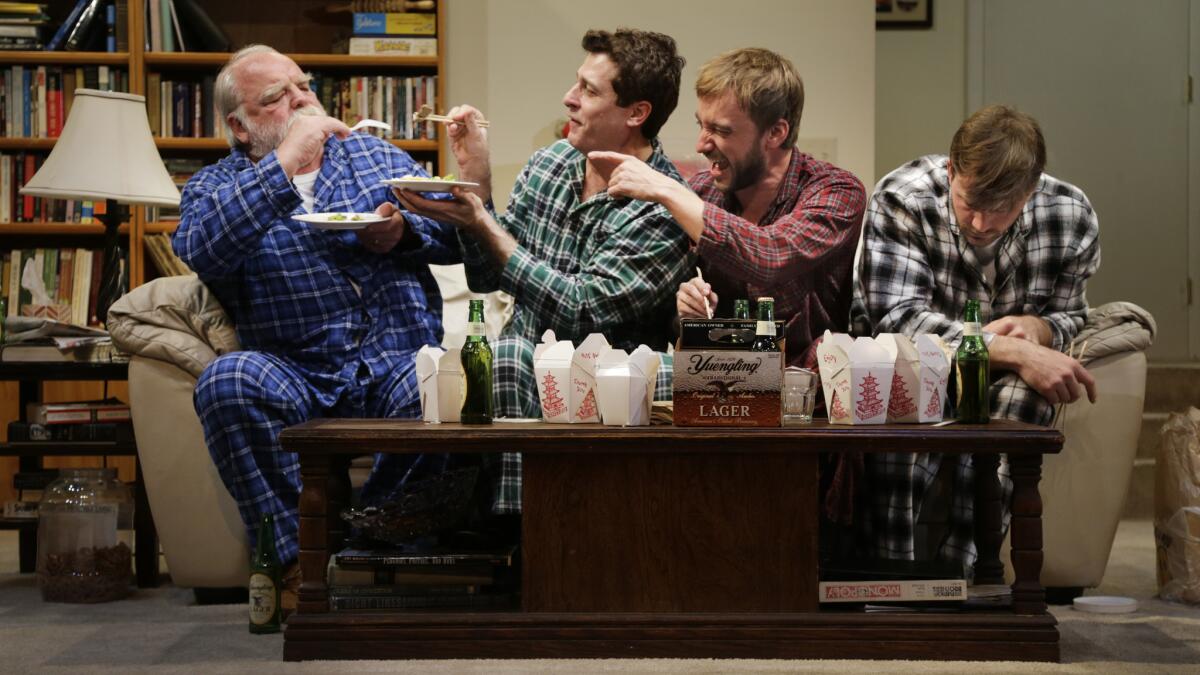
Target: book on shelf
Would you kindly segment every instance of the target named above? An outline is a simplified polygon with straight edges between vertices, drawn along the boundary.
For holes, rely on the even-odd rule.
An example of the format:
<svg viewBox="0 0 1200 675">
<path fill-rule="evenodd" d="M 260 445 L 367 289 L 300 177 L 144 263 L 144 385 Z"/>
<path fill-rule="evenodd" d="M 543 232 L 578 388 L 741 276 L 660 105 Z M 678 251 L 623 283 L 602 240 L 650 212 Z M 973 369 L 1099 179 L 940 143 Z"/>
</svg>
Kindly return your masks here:
<svg viewBox="0 0 1200 675">
<path fill-rule="evenodd" d="M 57 403 L 33 402 L 26 405 L 26 421 L 31 424 L 37 424 L 47 426 L 62 424 L 85 424 L 127 422 L 131 420 L 130 406 L 114 397 L 102 400 L 69 402 Z"/>
<path fill-rule="evenodd" d="M 438 608 L 491 608 L 506 607 L 513 604 L 515 596 L 510 593 L 471 594 L 455 595 L 393 595 L 377 596 L 339 595 L 331 593 L 329 597 L 330 609 L 336 611 L 359 610 L 380 610 Z"/>
<path fill-rule="evenodd" d="M 473 564 L 482 564 L 496 566 L 511 566 L 515 545 L 493 551 L 462 551 L 436 547 L 414 546 L 410 547 L 375 549 L 362 549 L 346 548 L 332 556 L 338 565 L 401 566 L 437 565 L 446 566 Z"/>
<path fill-rule="evenodd" d="M 101 265 L 102 251 L 96 250 L 63 248 L 59 249 L 15 249 L 3 254 L 8 304 L 7 318 L 29 317 L 30 321 L 37 319 L 57 318 L 61 324 L 72 324 L 73 330 L 62 326 L 46 325 L 43 333 L 26 333 L 36 328 L 43 328 L 42 323 L 10 325 L 8 341 L 14 341 L 59 335 L 105 336 L 105 332 L 90 332 L 82 327 L 87 326 L 94 311 L 92 292 L 98 284 L 98 274 Z M 54 288 L 51 305 L 35 304 L 25 279 L 41 278 L 46 289 Z M 62 316 L 64 310 L 68 316 Z"/>
<path fill-rule="evenodd" d="M 436 14 L 430 13 L 400 12 L 353 12 L 352 35 L 359 36 L 437 36 Z"/>
<path fill-rule="evenodd" d="M 58 477 L 59 473 L 58 469 L 39 469 L 41 470 L 23 471 L 19 471 L 14 474 L 12 484 L 13 489 L 20 491 L 31 490 L 43 490 Z M 8 440 L 11 442 L 19 439 L 14 439 L 10 436 Z"/>
<path fill-rule="evenodd" d="M 967 599 L 967 587 L 964 579 L 936 579 L 930 580 L 831 581 L 822 581 L 818 583 L 818 597 L 820 603 L 849 603 L 934 602 L 963 601 Z"/>
<path fill-rule="evenodd" d="M 353 55 L 426 56 L 432 57 L 437 56 L 437 38 L 382 36 L 359 36 L 350 38 L 348 42 L 348 54 Z"/>
<path fill-rule="evenodd" d="M 447 586 L 492 586 L 496 581 L 494 568 L 489 564 L 431 565 L 398 567 L 394 566 L 341 565 L 331 556 L 327 569 L 327 583 L 332 586 L 393 586 L 400 585 L 411 586 L 424 585 Z"/>
<path fill-rule="evenodd" d="M 41 317 L 19 316 L 4 317 L 6 337 L 6 342 L 10 344 L 28 342 L 45 339 L 62 338 L 84 338 L 105 339 L 109 338 L 109 333 L 102 329 L 86 327 L 62 321 Z M 78 346 L 83 343 L 77 343 L 59 346 Z"/>
<path fill-rule="evenodd" d="M 193 0 L 145 0 L 147 4 L 145 32 L 144 37 L 146 48 L 151 51 L 176 52 L 225 52 L 231 50 L 231 43 L 218 24 L 212 20 L 199 1 Z"/>
<path fill-rule="evenodd" d="M 81 346 L 63 350 L 51 340 L 41 341 L 21 342 L 17 345 L 6 344 L 0 346 L 0 362 L 11 363 L 121 363 L 131 359 L 127 355 L 118 351 L 110 340 L 91 345 Z"/>
<path fill-rule="evenodd" d="M 104 51 L 99 48 L 104 44 L 105 34 L 105 0 L 89 0 L 68 32 L 62 44 L 63 49 L 70 51 Z"/>
<path fill-rule="evenodd" d="M 78 0 L 45 47 L 47 51 L 55 51 L 61 49 L 68 34 L 75 25 L 84 9 L 90 4 L 91 0 Z"/>
<path fill-rule="evenodd" d="M 173 251 L 169 235 L 162 232 L 144 236 L 144 242 L 148 254 L 160 274 L 164 276 L 181 276 L 194 273 L 187 266 Z"/>
<path fill-rule="evenodd" d="M 329 585 L 328 592 L 332 595 L 366 597 L 399 596 L 457 596 L 478 594 L 482 586 L 466 584 L 407 584 L 373 585 L 342 585 Z"/>
<path fill-rule="evenodd" d="M 872 581 L 895 580 L 964 579 L 963 565 L 959 562 L 938 559 L 932 560 L 903 560 L 872 558 L 856 558 L 848 559 L 834 558 L 825 556 L 819 562 L 819 581 Z"/>
<path fill-rule="evenodd" d="M 84 422 L 72 424 L 40 424 L 32 422 L 13 421 L 8 424 L 8 442 L 116 442 L 129 443 L 134 441 L 134 432 L 130 422 L 108 422 L 98 423 Z"/>
</svg>

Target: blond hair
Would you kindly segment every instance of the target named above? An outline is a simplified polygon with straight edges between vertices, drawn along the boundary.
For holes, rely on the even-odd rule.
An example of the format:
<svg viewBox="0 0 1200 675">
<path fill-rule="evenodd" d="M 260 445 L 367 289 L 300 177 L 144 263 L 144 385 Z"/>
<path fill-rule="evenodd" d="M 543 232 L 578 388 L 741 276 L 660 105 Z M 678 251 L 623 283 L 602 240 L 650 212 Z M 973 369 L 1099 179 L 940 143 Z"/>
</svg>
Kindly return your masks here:
<svg viewBox="0 0 1200 675">
<path fill-rule="evenodd" d="M 701 67 L 695 87 L 697 97 L 702 99 L 717 98 L 730 92 L 762 132 L 782 118 L 790 125 L 784 148 L 794 145 L 798 132 L 804 103 L 803 81 L 792 63 L 787 59 L 769 50 L 760 48 L 743 48 L 724 52 Z"/>
<path fill-rule="evenodd" d="M 1024 200 L 1037 185 L 1046 162 L 1046 152 L 1043 134 L 1036 120 L 1029 115 L 1005 105 L 989 105 L 975 112 L 959 127 L 952 140 L 949 159 L 954 173 L 970 179 L 967 198 L 971 208 L 987 211 L 998 211 L 1012 209 L 1019 200 Z"/>
</svg>

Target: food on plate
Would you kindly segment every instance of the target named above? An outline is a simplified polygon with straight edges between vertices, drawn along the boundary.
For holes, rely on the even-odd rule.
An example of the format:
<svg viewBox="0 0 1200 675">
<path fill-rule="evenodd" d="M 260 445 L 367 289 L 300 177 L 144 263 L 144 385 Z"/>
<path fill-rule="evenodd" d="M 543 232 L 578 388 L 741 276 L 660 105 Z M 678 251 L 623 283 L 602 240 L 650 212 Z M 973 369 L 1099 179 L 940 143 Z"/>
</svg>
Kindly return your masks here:
<svg viewBox="0 0 1200 675">
<path fill-rule="evenodd" d="M 400 180 L 415 181 L 441 181 L 452 182 L 458 180 L 455 174 L 451 173 L 444 176 L 433 176 L 429 177 L 413 175 L 402 176 Z"/>
<path fill-rule="evenodd" d="M 336 222 L 347 221 L 361 221 L 365 219 L 362 216 L 357 214 L 350 214 L 349 216 L 346 214 L 332 214 L 328 216 L 328 220 Z"/>
</svg>

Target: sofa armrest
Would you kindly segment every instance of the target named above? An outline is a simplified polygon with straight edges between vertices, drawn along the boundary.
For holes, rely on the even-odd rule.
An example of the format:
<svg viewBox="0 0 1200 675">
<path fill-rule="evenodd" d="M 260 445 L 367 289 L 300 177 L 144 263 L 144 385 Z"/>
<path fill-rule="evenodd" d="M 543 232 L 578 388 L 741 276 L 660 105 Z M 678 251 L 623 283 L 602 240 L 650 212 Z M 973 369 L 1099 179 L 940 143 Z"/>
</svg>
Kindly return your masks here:
<svg viewBox="0 0 1200 675">
<path fill-rule="evenodd" d="M 125 352 L 176 365 L 197 378 L 208 363 L 217 356 L 240 348 L 233 324 L 210 290 L 194 275 L 158 278 L 135 289 L 118 300 L 109 310 L 107 325 L 116 346 Z"/>
</svg>

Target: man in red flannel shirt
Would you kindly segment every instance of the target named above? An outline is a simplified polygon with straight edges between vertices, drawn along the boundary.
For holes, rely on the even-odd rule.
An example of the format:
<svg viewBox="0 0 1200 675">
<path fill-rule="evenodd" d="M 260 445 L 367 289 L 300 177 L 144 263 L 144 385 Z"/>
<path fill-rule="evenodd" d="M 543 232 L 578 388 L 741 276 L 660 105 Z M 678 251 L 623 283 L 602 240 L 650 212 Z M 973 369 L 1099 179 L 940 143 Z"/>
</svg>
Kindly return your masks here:
<svg viewBox="0 0 1200 675">
<path fill-rule="evenodd" d="M 790 61 L 775 53 L 761 48 L 743 48 L 724 53 L 702 66 L 696 85 L 700 133 L 696 148 L 712 165 L 689 180 L 691 190 L 629 156 L 608 152 L 591 152 L 588 159 L 611 166 L 608 194 L 658 202 L 666 206 L 693 243 L 704 275 L 681 284 L 676 298 L 679 317 L 705 317 L 706 301 L 716 316 L 733 316 L 734 299 L 769 296 L 775 299 L 776 317 L 786 320 L 787 360 L 792 365 L 811 364 L 812 342 L 826 330 L 847 332 L 852 291 L 853 262 L 866 201 L 863 184 L 851 173 L 802 153 L 794 147 L 803 107 L 803 82 Z"/>
</svg>

